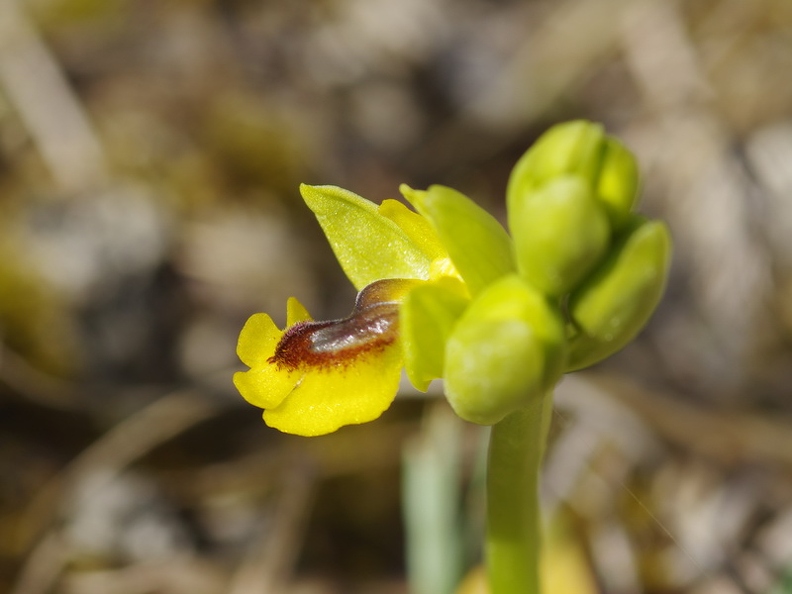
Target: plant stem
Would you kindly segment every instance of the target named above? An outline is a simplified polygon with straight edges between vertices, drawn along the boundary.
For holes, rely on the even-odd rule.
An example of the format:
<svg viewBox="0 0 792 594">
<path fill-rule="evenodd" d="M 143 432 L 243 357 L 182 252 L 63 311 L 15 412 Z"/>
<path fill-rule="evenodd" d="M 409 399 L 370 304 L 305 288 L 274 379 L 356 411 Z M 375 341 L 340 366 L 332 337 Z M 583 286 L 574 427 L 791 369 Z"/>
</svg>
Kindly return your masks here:
<svg viewBox="0 0 792 594">
<path fill-rule="evenodd" d="M 541 528 L 538 492 L 539 471 L 546 444 L 552 408 L 552 389 L 542 397 L 538 398 L 527 407 L 509 415 L 493 427 L 490 442 L 487 483 L 487 536 L 486 551 L 490 590 L 490 594 L 540 594 L 539 563 Z"/>
</svg>

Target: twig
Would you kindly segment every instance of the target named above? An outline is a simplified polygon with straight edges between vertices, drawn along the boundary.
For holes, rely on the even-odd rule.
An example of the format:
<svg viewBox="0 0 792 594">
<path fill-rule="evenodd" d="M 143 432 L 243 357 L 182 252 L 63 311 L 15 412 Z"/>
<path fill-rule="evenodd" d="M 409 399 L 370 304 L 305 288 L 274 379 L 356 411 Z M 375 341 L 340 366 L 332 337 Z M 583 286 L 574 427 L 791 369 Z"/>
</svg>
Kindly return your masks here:
<svg viewBox="0 0 792 594">
<path fill-rule="evenodd" d="M 66 545 L 62 540 L 60 534 L 53 531 L 40 541 L 27 557 L 19 578 L 10 594 L 42 594 L 51 590 L 68 559 L 68 553 Z"/>
<path fill-rule="evenodd" d="M 283 481 L 281 494 L 274 513 L 274 522 L 269 530 L 265 531 L 260 540 L 251 548 L 250 553 L 238 569 L 228 589 L 229 594 L 263 594 L 271 592 L 283 592 L 288 583 L 301 546 L 305 523 L 309 515 L 314 488 L 315 472 L 305 464 L 298 462 L 289 466 Z"/>
<path fill-rule="evenodd" d="M 53 520 L 59 510 L 57 502 L 77 484 L 81 483 L 89 475 L 101 476 L 102 480 L 94 483 L 95 489 L 110 481 L 129 465 L 163 443 L 215 414 L 216 407 L 193 392 L 179 391 L 165 396 L 118 424 L 90 446 L 44 486 L 26 509 L 24 520 L 20 522 L 22 534 L 16 535 L 22 549 L 27 548 Z M 20 582 L 26 579 L 23 571 Z"/>
<path fill-rule="evenodd" d="M 38 370 L 23 358 L 0 343 L 0 381 L 25 398 L 40 405 L 60 410 L 78 410 L 83 396 L 77 386 Z"/>
<path fill-rule="evenodd" d="M 18 7 L 15 0 L 3 0 L 0 4 L 0 84 L 33 138 L 58 185 L 65 190 L 82 190 L 103 180 L 106 174 L 103 151 L 76 96 L 71 89 L 57 61 L 41 40 L 32 24 Z"/>
<path fill-rule="evenodd" d="M 725 464 L 732 464 L 740 461 L 779 464 L 792 467 L 792 422 L 755 414 L 724 412 L 706 409 L 680 401 L 668 394 L 650 390 L 636 383 L 620 377 L 588 373 L 568 376 L 560 386 L 557 403 L 565 407 L 585 411 L 590 394 L 597 393 L 616 400 L 641 418 L 644 423 L 664 438 L 700 455 L 711 458 Z M 580 398 L 581 393 L 585 393 L 587 398 Z"/>
</svg>

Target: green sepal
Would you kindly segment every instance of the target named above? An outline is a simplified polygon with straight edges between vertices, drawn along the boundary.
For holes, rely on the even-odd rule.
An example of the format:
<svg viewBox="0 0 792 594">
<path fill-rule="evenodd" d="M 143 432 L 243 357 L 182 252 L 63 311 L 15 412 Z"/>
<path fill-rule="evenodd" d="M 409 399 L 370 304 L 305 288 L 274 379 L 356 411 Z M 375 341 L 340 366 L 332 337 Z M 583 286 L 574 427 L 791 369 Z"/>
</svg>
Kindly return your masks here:
<svg viewBox="0 0 792 594">
<path fill-rule="evenodd" d="M 589 185 L 596 199 L 603 203 L 615 231 L 623 227 L 635 205 L 638 187 L 638 169 L 634 156 L 614 137 L 605 135 L 602 125 L 582 120 L 577 120 L 556 125 L 546 131 L 520 159 L 512 170 L 507 188 L 507 202 L 509 210 L 514 208 L 513 204 L 521 196 L 539 187 L 558 176 L 572 174 L 582 177 Z"/>
<path fill-rule="evenodd" d="M 343 270 L 358 291 L 377 280 L 385 278 L 397 278 L 428 279 L 430 266 L 434 256 L 427 252 L 426 246 L 416 243 L 406 231 L 393 219 L 383 215 L 375 204 L 347 190 L 333 186 L 310 186 L 302 183 L 300 190 L 306 203 L 316 216 Z"/>
<path fill-rule="evenodd" d="M 582 120 L 576 120 L 553 126 L 543 134 L 519 160 L 512 170 L 507 188 L 507 202 L 509 209 L 519 196 L 536 188 L 555 177 L 566 174 L 574 174 L 582 176 L 591 183 L 597 178 L 603 155 L 604 132 L 601 125 Z"/>
<path fill-rule="evenodd" d="M 603 263 L 570 297 L 568 304 L 568 314 L 576 329 L 570 338 L 570 349 L 567 372 L 593 365 L 627 345 L 644 326 L 655 309 L 664 291 L 671 257 L 671 237 L 664 223 L 657 221 L 648 221 L 634 215 L 622 236 Z"/>
<path fill-rule="evenodd" d="M 480 293 L 462 315 L 452 332 L 446 345 L 445 364 L 445 391 L 450 404 L 461 418 L 471 422 L 487 425 L 497 423 L 507 415 L 525 406 L 555 384 L 560 377 L 565 364 L 565 342 L 564 325 L 560 311 L 539 292 L 514 273 L 498 280 Z"/>
<path fill-rule="evenodd" d="M 449 277 L 444 277 L 430 284 L 423 284 L 411 290 L 400 306 L 400 330 L 406 373 L 411 382 L 418 390 L 425 391 L 432 380 L 443 376 L 445 346 L 452 329 L 470 301 L 460 280 Z"/>
<path fill-rule="evenodd" d="M 604 208 L 593 196 L 586 182 L 580 176 L 564 175 L 552 180 L 534 191 L 522 194 L 514 199 L 509 210 L 509 225 L 514 241 L 518 269 L 525 279 L 547 295 L 560 296 L 569 292 L 580 283 L 587 274 L 591 272 L 605 254 L 609 245 L 611 233 L 609 221 Z"/>
<path fill-rule="evenodd" d="M 614 230 L 619 231 L 631 220 L 631 213 L 637 202 L 639 182 L 639 174 L 637 162 L 631 152 L 615 138 L 607 136 L 605 140 L 605 148 L 595 194 L 605 208 Z"/>
<path fill-rule="evenodd" d="M 403 183 L 399 189 L 405 197 L 431 224 L 457 270 L 474 295 L 495 280 L 515 270 L 514 258 L 511 239 L 497 220 L 465 195 L 453 189 L 438 185 L 431 186 L 425 191 L 415 190 Z"/>
</svg>

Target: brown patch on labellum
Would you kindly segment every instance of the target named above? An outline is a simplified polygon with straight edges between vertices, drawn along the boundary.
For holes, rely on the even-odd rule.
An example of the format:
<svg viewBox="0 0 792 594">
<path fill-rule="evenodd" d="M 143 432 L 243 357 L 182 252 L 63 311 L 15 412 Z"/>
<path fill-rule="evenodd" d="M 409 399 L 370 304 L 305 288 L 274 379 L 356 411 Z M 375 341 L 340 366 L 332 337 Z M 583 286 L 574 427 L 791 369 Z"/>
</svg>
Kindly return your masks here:
<svg viewBox="0 0 792 594">
<path fill-rule="evenodd" d="M 306 367 L 330 368 L 350 364 L 364 354 L 382 351 L 395 342 L 398 336 L 398 315 L 399 303 L 407 292 L 417 281 L 407 281 L 399 279 L 386 279 L 373 283 L 365 288 L 358 294 L 352 314 L 344 319 L 321 322 L 302 322 L 289 327 L 276 347 L 275 352 L 268 362 L 290 371 Z"/>
</svg>

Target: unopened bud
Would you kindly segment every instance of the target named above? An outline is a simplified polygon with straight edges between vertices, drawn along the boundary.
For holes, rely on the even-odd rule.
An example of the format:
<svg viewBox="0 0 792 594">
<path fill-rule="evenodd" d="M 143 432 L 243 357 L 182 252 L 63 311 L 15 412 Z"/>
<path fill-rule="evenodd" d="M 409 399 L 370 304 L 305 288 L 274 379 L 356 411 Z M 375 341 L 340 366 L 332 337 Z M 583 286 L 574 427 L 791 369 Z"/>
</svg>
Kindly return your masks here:
<svg viewBox="0 0 792 594">
<path fill-rule="evenodd" d="M 568 307 L 569 315 L 579 333 L 571 338 L 567 372 L 594 364 L 624 347 L 644 326 L 659 302 L 665 286 L 671 253 L 671 241 L 667 227 L 661 222 L 643 220 L 634 216 L 623 236 L 612 249 L 604 262 L 570 297 Z"/>
<path fill-rule="evenodd" d="M 610 241 L 611 230 L 604 206 L 594 198 L 591 190 L 580 176 L 564 175 L 552 180 L 535 191 L 522 194 L 511 203 L 509 213 L 509 224 L 514 241 L 518 270 L 526 280 L 547 295 L 559 296 L 568 293 L 582 281 L 584 277 L 594 269 L 606 252 Z"/>
<path fill-rule="evenodd" d="M 481 292 L 458 321 L 446 345 L 445 364 L 445 386 L 447 398 L 458 415 L 463 419 L 480 424 L 494 424 L 510 413 L 521 408 L 553 386 L 563 371 L 565 352 L 564 326 L 560 312 L 540 293 L 517 275 L 509 275 L 490 285 Z"/>
<path fill-rule="evenodd" d="M 618 230 L 625 224 L 637 198 L 638 179 L 637 166 L 632 155 L 616 138 L 605 135 L 601 125 L 582 120 L 578 120 L 557 125 L 545 132 L 517 163 L 512 171 L 507 190 L 507 200 L 510 211 L 520 197 L 559 176 L 568 174 L 580 176 L 590 187 L 595 198 L 605 206 L 613 228 Z"/>
</svg>

